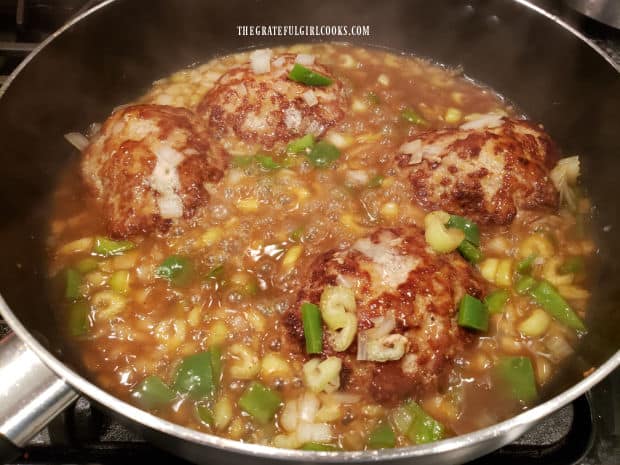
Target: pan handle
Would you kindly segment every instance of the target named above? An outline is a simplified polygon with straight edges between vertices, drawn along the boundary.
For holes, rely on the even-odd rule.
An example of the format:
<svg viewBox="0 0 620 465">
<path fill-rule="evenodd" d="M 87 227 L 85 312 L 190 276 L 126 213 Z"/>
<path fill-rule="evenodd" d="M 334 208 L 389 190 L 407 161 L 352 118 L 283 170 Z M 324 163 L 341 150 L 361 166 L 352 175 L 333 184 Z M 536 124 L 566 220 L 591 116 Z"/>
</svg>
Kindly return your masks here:
<svg viewBox="0 0 620 465">
<path fill-rule="evenodd" d="M 0 341 L 0 463 L 8 463 L 20 456 L 20 448 L 26 445 L 29 440 L 78 397 L 78 393 L 52 371 L 14 334 L 10 334 Z"/>
</svg>

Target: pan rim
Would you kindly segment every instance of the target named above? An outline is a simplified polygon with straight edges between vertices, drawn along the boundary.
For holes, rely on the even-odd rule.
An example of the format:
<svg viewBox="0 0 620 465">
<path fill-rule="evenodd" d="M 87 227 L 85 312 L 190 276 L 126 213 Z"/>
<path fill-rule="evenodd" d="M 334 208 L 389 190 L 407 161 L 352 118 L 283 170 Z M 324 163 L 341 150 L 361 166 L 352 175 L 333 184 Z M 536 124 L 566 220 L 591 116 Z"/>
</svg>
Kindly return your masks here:
<svg viewBox="0 0 620 465">
<path fill-rule="evenodd" d="M 152 430 L 173 436 L 185 441 L 217 448 L 224 451 L 276 460 L 301 461 L 311 461 L 321 463 L 357 463 L 381 460 L 394 460 L 408 458 L 425 457 L 467 449 L 468 446 L 487 444 L 487 453 L 514 440 L 541 419 L 572 401 L 601 381 L 620 365 L 620 349 L 588 376 L 564 391 L 536 407 L 494 425 L 462 435 L 423 445 L 373 451 L 319 452 L 277 448 L 263 445 L 244 443 L 201 432 L 170 422 L 138 408 L 106 392 L 63 363 L 42 345 L 24 326 L 0 295 L 0 313 L 17 336 L 61 379 L 87 397 L 93 399 L 118 414 L 128 418 Z M 57 37 L 77 23 L 97 11 L 114 3 L 119 0 L 107 0 L 76 16 L 51 35 L 31 52 L 10 75 L 0 89 L 0 99 L 14 80 L 35 56 Z M 565 29 L 584 42 L 620 73 L 620 64 L 616 63 L 596 44 L 563 20 L 527 0 L 512 1 L 532 10 Z M 471 458 L 467 452 L 463 452 L 463 460 Z"/>
</svg>

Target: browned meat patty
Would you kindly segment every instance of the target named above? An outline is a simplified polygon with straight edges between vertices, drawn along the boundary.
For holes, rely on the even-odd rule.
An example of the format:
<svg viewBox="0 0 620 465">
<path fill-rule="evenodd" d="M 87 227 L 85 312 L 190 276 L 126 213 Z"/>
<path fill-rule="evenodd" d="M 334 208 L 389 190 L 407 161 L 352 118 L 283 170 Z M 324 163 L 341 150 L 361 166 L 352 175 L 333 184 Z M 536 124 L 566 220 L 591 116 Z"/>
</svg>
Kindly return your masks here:
<svg viewBox="0 0 620 465">
<path fill-rule="evenodd" d="M 283 317 L 291 338 L 303 352 L 303 325 L 300 319 L 300 307 L 303 302 L 319 303 L 325 286 L 343 286 L 354 289 L 358 322 L 357 338 L 346 352 L 334 352 L 327 337 L 324 338 L 324 352 L 328 355 L 339 355 L 343 360 L 343 367 L 341 385 L 345 390 L 362 394 L 370 393 L 377 401 L 395 401 L 436 386 L 440 379 L 469 338 L 468 333 L 457 325 L 456 316 L 458 303 L 465 293 L 481 298 L 485 288 L 482 280 L 472 267 L 456 253 L 437 255 L 426 244 L 423 230 L 414 227 L 405 229 L 379 229 L 369 236 L 357 240 L 351 247 L 339 251 L 333 250 L 316 258 L 300 290 L 297 304 Z M 360 353 L 359 341 L 363 331 L 373 328 L 391 314 L 396 322 L 390 334 L 405 335 L 406 349 L 401 359 L 383 362 L 358 360 Z"/>
<path fill-rule="evenodd" d="M 83 178 L 101 203 L 109 234 L 117 238 L 158 230 L 164 232 L 183 219 L 187 220 L 194 215 L 197 208 L 205 204 L 209 198 L 204 183 L 218 181 L 223 175 L 224 159 L 214 156 L 204 135 L 205 129 L 200 119 L 191 112 L 182 108 L 154 105 L 136 105 L 122 108 L 111 115 L 103 125 L 99 133 L 84 151 L 81 167 Z"/>
<path fill-rule="evenodd" d="M 557 149 L 551 138 L 538 127 L 526 121 L 490 116 L 483 119 L 464 124 L 459 129 L 446 129 L 422 133 L 402 146 L 397 159 L 400 175 L 406 177 L 411 188 L 411 196 L 424 207 L 430 210 L 439 209 L 469 217 L 481 223 L 503 225 L 511 223 L 519 209 L 557 209 L 559 196 L 548 174 L 559 157 Z"/>
<path fill-rule="evenodd" d="M 346 104 L 342 83 L 331 75 L 327 68 L 316 63 L 305 67 L 333 79 L 333 83 L 325 87 L 307 86 L 288 79 L 288 75 L 295 63 L 297 56 L 291 53 L 266 58 L 269 62 L 269 71 L 257 75 L 250 64 L 239 66 L 225 73 L 207 94 L 199 105 L 197 111 L 202 116 L 211 132 L 228 152 L 242 152 L 255 144 L 269 150 L 279 142 L 286 142 L 310 133 L 316 136 L 320 135 L 343 118 Z"/>
</svg>

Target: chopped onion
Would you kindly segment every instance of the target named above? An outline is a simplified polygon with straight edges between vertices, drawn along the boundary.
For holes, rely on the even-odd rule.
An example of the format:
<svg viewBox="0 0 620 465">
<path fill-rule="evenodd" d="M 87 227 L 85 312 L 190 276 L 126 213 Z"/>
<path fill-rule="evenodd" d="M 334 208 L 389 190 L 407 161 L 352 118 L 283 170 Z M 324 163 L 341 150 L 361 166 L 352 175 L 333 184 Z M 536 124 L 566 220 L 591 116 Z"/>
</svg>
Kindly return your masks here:
<svg viewBox="0 0 620 465">
<path fill-rule="evenodd" d="M 369 176 L 367 171 L 363 170 L 347 170 L 345 177 L 345 184 L 352 187 L 361 186 L 367 185 L 369 181 Z"/>
<path fill-rule="evenodd" d="M 99 123 L 91 123 L 88 129 L 87 136 L 89 139 L 96 135 L 101 131 L 102 125 Z"/>
<path fill-rule="evenodd" d="M 417 139 L 406 143 L 401 146 L 399 150 L 402 154 L 410 155 L 409 165 L 413 165 L 418 164 L 422 161 L 422 144 L 421 140 Z"/>
<path fill-rule="evenodd" d="M 180 218 L 183 214 L 183 205 L 180 198 L 176 195 L 172 196 L 163 196 L 158 199 L 158 204 L 160 212 L 161 217 L 165 219 Z"/>
<path fill-rule="evenodd" d="M 311 424 L 303 422 L 299 424 L 296 435 L 300 443 L 305 444 L 303 443 L 313 442 L 324 443 L 329 442 L 332 438 L 332 433 L 330 425 L 321 423 L 322 424 Z"/>
<path fill-rule="evenodd" d="M 250 54 L 250 62 L 252 70 L 256 74 L 262 74 L 270 72 L 270 64 L 272 53 L 271 49 L 263 49 L 261 50 L 256 50 Z"/>
<path fill-rule="evenodd" d="M 309 423 L 313 423 L 315 419 L 316 414 L 319 408 L 319 399 L 314 393 L 310 392 L 306 392 L 300 397 L 298 410 L 299 414 L 299 420 L 303 422 Z"/>
<path fill-rule="evenodd" d="M 358 337 L 357 360 L 371 360 L 371 353 L 369 353 L 369 346 L 371 342 L 380 340 L 382 338 L 388 336 L 395 327 L 396 326 L 394 312 L 389 310 L 384 316 L 372 319 L 374 326 L 370 329 L 359 333 Z"/>
<path fill-rule="evenodd" d="M 240 183 L 242 179 L 244 179 L 245 175 L 241 169 L 234 168 L 230 168 L 227 173 L 228 183 L 231 185 L 236 185 Z"/>
<path fill-rule="evenodd" d="M 115 113 L 124 109 L 130 106 L 130 104 L 126 103 L 128 104 L 121 104 L 113 108 L 111 113 Z"/>
<path fill-rule="evenodd" d="M 372 339 L 377 339 L 387 335 L 394 329 L 396 325 L 394 311 L 390 310 L 384 315 L 380 317 L 375 318 L 371 320 L 374 324 L 373 328 L 363 332 L 366 336 Z"/>
<path fill-rule="evenodd" d="M 294 130 L 298 129 L 301 125 L 302 121 L 302 114 L 296 107 L 290 107 L 284 110 L 284 122 L 288 130 Z"/>
<path fill-rule="evenodd" d="M 155 150 L 157 161 L 149 180 L 151 187 L 159 193 L 157 201 L 160 212 L 161 218 L 177 218 L 183 216 L 183 204 L 181 199 L 177 192 L 180 187 L 180 182 L 177 167 L 184 159 L 183 154 L 166 145 L 161 144 Z"/>
<path fill-rule="evenodd" d="M 504 122 L 504 115 L 498 112 L 488 113 L 489 114 L 476 115 L 477 117 L 468 122 L 461 125 L 459 129 L 466 130 L 472 130 L 488 128 L 493 128 L 501 126 Z"/>
<path fill-rule="evenodd" d="M 578 156 L 573 156 L 559 160 L 551 174 L 552 181 L 556 184 L 556 180 L 554 178 L 554 172 L 557 168 L 557 172 L 556 176 L 560 176 L 566 180 L 570 184 L 575 184 L 580 174 L 580 161 Z"/>
<path fill-rule="evenodd" d="M 65 139 L 79 151 L 83 151 L 89 144 L 89 140 L 83 134 L 76 132 L 72 132 L 64 135 Z"/>
<path fill-rule="evenodd" d="M 408 165 L 415 165 L 421 163 L 423 159 L 432 162 L 440 162 L 444 154 L 445 156 L 445 147 L 441 143 L 424 145 L 420 139 L 414 140 L 404 144 L 399 148 L 399 152 L 410 156 Z"/>
<path fill-rule="evenodd" d="M 295 63 L 297 63 L 306 66 L 310 66 L 314 64 L 315 60 L 315 56 L 310 54 L 299 54 L 296 56 Z"/>
<path fill-rule="evenodd" d="M 339 133 L 335 131 L 328 131 L 325 136 L 324 139 L 328 141 L 340 149 L 345 149 L 353 143 L 353 139 L 352 135 Z"/>
<path fill-rule="evenodd" d="M 298 408 L 298 400 L 287 402 L 281 413 L 279 417 L 280 424 L 283 428 L 289 432 L 294 432 L 296 429 L 299 421 Z"/>
<path fill-rule="evenodd" d="M 357 346 L 357 357 L 356 355 L 357 360 L 364 361 L 368 360 L 368 339 L 364 335 L 362 331 L 357 338 L 358 345 Z"/>
<path fill-rule="evenodd" d="M 313 90 L 308 90 L 302 94 L 302 96 L 306 104 L 311 107 L 317 104 L 318 104 L 318 100 Z"/>
<path fill-rule="evenodd" d="M 247 96 L 247 89 L 244 83 L 242 83 L 237 87 L 237 91 L 238 95 L 243 96 Z"/>
<path fill-rule="evenodd" d="M 417 354 L 411 353 L 407 353 L 403 358 L 401 364 L 401 368 L 404 373 L 408 375 L 414 374 L 418 369 L 418 359 Z"/>
<path fill-rule="evenodd" d="M 273 89 L 277 92 L 281 94 L 286 95 L 289 88 L 286 82 L 282 81 L 277 81 L 273 83 Z"/>
<path fill-rule="evenodd" d="M 565 338 L 559 335 L 552 335 L 545 338 L 545 342 L 548 349 L 550 353 L 550 357 L 557 363 L 563 360 L 574 352 L 574 350 L 571 345 L 567 342 Z"/>
<path fill-rule="evenodd" d="M 272 63 L 274 67 L 282 67 L 285 61 L 285 58 L 282 56 L 278 57 L 280 58 L 275 59 Z"/>
<path fill-rule="evenodd" d="M 550 173 L 550 177 L 554 185 L 560 194 L 561 200 L 566 202 L 566 203 L 570 208 L 575 209 L 576 203 L 575 193 L 571 186 L 575 184 L 580 174 L 580 163 L 578 155 L 577 156 L 560 159 Z"/>
<path fill-rule="evenodd" d="M 301 446 L 297 437 L 295 434 L 279 434 L 274 437 L 273 441 L 273 445 L 278 448 L 285 449 L 295 449 Z"/>
<path fill-rule="evenodd" d="M 333 392 L 323 396 L 323 403 L 332 402 L 342 404 L 355 404 L 361 400 L 361 396 L 356 394 L 347 393 L 341 392 Z"/>
</svg>

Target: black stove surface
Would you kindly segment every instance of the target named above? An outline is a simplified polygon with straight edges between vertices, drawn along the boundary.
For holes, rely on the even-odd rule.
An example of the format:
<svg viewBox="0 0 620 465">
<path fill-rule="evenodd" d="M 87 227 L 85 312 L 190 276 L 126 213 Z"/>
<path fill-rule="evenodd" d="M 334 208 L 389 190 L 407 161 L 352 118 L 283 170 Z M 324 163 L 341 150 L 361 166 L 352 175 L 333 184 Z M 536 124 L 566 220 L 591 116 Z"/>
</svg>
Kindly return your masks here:
<svg viewBox="0 0 620 465">
<path fill-rule="evenodd" d="M 614 465 L 620 464 L 620 369 L 588 393 L 544 420 L 517 441 L 495 452 L 474 461 L 468 465 Z M 138 465 L 164 462 L 173 465 L 187 463 L 146 443 L 142 438 L 95 407 L 86 398 L 80 398 L 77 402 L 57 418 L 32 440 L 16 463 L 27 464 L 127 464 Z M 73 16 L 99 0 L 0 0 L 0 83 L 39 42 Z M 580 16 L 563 7 L 557 0 L 533 0 L 540 6 L 564 18 L 593 40 L 615 60 L 620 64 L 620 32 Z M 8 332 L 6 324 L 0 320 L 0 338 Z"/>
</svg>

